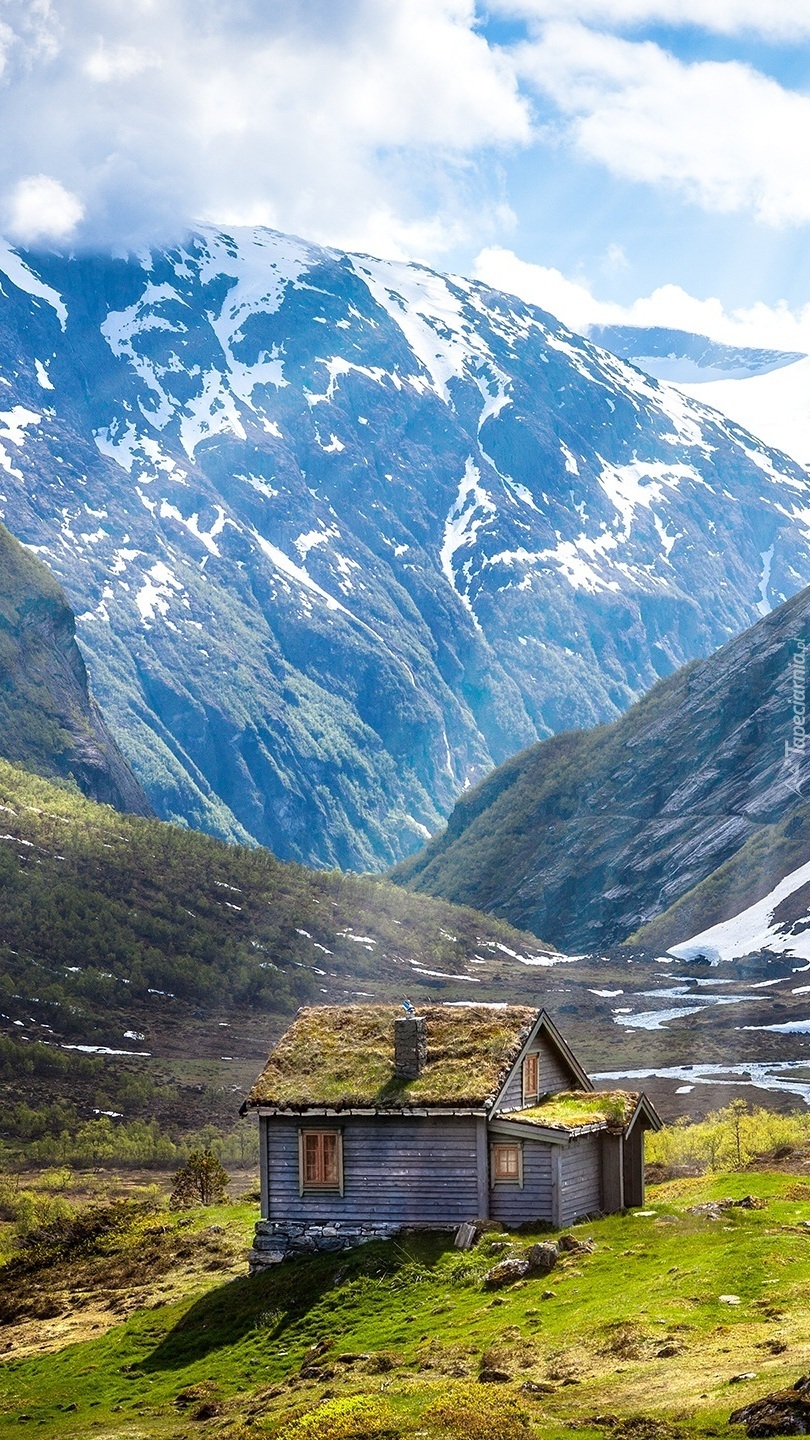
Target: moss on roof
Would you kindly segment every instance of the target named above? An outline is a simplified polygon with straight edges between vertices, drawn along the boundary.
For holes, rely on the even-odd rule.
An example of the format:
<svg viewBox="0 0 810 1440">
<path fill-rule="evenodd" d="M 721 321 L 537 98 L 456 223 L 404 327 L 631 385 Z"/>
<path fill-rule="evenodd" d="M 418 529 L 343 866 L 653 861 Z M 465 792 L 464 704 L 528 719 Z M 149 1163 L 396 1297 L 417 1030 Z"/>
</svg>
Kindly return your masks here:
<svg viewBox="0 0 810 1440">
<path fill-rule="evenodd" d="M 395 1110 L 417 1106 L 480 1106 L 496 1096 L 540 1013 L 523 1005 L 505 1008 L 425 1006 L 418 1011 L 427 1021 L 427 1063 L 417 1080 L 400 1080 L 394 1073 L 393 1023 L 403 1012 L 395 1005 L 315 1006 L 302 1010 L 271 1053 L 247 1100 L 248 1107 L 267 1105 L 293 1109 L 325 1105 L 334 1108 L 373 1106 Z"/>
<path fill-rule="evenodd" d="M 610 1128 L 624 1129 L 633 1116 L 639 1100 L 639 1094 L 617 1090 L 618 1091 L 589 1092 L 575 1091 L 558 1093 L 535 1106 L 503 1115 L 502 1118 L 549 1128 L 572 1130 L 595 1125 L 606 1125 Z"/>
</svg>

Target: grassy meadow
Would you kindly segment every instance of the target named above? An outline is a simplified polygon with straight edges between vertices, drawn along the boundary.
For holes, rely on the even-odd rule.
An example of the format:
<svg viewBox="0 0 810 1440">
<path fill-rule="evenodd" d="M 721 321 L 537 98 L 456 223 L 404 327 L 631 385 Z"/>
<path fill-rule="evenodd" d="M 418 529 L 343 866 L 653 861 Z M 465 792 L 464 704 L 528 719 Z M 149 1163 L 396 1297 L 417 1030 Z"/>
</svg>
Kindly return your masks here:
<svg viewBox="0 0 810 1440">
<path fill-rule="evenodd" d="M 91 1208 L 66 1245 L 45 1229 L 6 1266 L 0 1334 L 6 1358 L 0 1369 L 0 1433 L 78 1439 L 165 1440 L 204 1435 L 240 1440 L 267 1435 L 292 1440 L 368 1440 L 372 1437 L 483 1440 L 569 1435 L 645 1440 L 733 1433 L 727 1417 L 739 1404 L 798 1379 L 810 1362 L 810 1179 L 773 1170 L 684 1177 L 651 1188 L 645 1210 L 579 1224 L 568 1232 L 583 1244 L 547 1275 L 492 1292 L 483 1283 L 494 1261 L 550 1234 L 487 1234 L 471 1253 L 456 1252 L 449 1237 L 422 1234 L 282 1267 L 252 1280 L 245 1275 L 245 1259 L 256 1210 L 255 1200 L 176 1214 L 153 1195 L 135 1194 L 100 1226 Z M 757 1208 L 714 1203 L 754 1196 Z"/>
</svg>

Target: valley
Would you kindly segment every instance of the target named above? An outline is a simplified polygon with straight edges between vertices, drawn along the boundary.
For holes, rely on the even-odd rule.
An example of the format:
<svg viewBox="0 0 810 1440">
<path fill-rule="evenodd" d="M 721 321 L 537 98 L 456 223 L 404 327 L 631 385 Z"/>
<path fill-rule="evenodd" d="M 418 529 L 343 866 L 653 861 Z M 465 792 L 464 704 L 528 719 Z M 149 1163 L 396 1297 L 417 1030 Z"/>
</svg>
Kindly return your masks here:
<svg viewBox="0 0 810 1440">
<path fill-rule="evenodd" d="M 612 720 L 662 676 L 711 651 L 810 582 L 807 472 L 711 409 L 574 333 L 540 309 L 460 277 L 318 246 L 266 229 L 221 230 L 209 225 L 176 246 L 123 257 L 2 249 L 0 331 L 2 513 L 12 532 L 46 562 L 68 595 L 96 699 L 156 813 L 232 840 L 262 842 L 281 857 L 321 867 L 377 871 L 413 853 L 441 826 L 458 796 L 523 746 L 556 732 Z"/>
</svg>

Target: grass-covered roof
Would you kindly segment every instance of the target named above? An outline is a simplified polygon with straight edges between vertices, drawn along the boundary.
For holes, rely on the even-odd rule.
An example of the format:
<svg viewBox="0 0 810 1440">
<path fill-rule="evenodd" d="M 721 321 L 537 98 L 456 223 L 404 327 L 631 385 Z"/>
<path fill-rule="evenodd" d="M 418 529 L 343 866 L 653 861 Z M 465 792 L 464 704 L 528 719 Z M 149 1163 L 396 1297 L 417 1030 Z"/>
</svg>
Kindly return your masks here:
<svg viewBox="0 0 810 1440">
<path fill-rule="evenodd" d="M 269 1105 L 294 1109 L 325 1105 L 336 1108 L 372 1106 L 397 1110 L 420 1106 L 480 1106 L 495 1097 L 537 1019 L 538 1011 L 527 1007 L 474 1007 L 426 1006 L 419 1009 L 427 1024 L 427 1062 L 417 1080 L 399 1080 L 394 1071 L 394 1020 L 403 1014 L 395 1005 L 315 1006 L 302 1010 L 272 1052 L 247 1101 L 248 1106 Z"/>
<path fill-rule="evenodd" d="M 632 1118 L 640 1098 L 638 1093 L 617 1090 L 588 1092 L 576 1091 L 558 1093 L 534 1106 L 505 1114 L 502 1118 L 554 1129 L 573 1130 L 599 1125 L 614 1129 L 624 1129 Z"/>
</svg>

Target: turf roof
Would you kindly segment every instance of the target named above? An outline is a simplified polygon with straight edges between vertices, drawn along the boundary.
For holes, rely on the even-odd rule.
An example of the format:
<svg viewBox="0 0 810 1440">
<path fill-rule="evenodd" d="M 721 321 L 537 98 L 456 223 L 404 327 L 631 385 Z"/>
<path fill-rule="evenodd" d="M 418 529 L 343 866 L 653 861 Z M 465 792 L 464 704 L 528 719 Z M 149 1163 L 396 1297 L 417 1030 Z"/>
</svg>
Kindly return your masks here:
<svg viewBox="0 0 810 1440">
<path fill-rule="evenodd" d="M 638 1093 L 617 1090 L 585 1093 L 581 1091 L 557 1093 L 529 1108 L 503 1114 L 501 1118 L 535 1125 L 539 1127 L 567 1130 L 574 1130 L 597 1125 L 604 1125 L 612 1129 L 623 1130 L 633 1117 L 640 1097 Z"/>
<path fill-rule="evenodd" d="M 294 1109 L 324 1105 L 331 1108 L 374 1107 L 399 1110 L 421 1105 L 478 1107 L 495 1098 L 537 1019 L 539 1011 L 522 1005 L 503 1008 L 426 1006 L 419 1010 L 427 1023 L 427 1062 L 417 1080 L 399 1080 L 394 1071 L 393 1022 L 403 1014 L 400 1007 L 391 1005 L 315 1006 L 302 1010 L 271 1053 L 247 1100 L 247 1107 L 266 1105 Z"/>
</svg>

